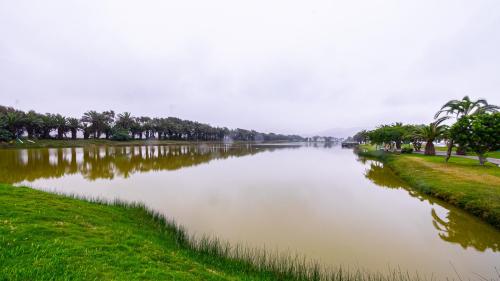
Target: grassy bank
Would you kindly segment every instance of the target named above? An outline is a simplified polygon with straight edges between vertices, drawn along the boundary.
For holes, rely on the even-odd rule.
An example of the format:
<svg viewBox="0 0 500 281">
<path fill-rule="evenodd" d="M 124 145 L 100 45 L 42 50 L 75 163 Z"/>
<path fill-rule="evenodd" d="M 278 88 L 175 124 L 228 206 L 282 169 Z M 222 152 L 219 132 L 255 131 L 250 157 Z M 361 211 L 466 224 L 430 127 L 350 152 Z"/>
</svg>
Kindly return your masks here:
<svg viewBox="0 0 500 281">
<path fill-rule="evenodd" d="M 340 269 L 324 270 L 317 265 L 292 256 L 279 256 L 255 250 L 248 250 L 241 247 L 232 248 L 216 239 L 205 239 L 195 240 L 188 237 L 184 231 L 157 214 L 152 213 L 141 206 L 118 203 L 112 205 L 96 202 L 89 202 L 26 188 L 0 184 L 0 269 L 0 280 L 175 280 L 411 280 L 406 274 L 394 273 L 385 275 L 354 272 L 349 273 Z"/>
<path fill-rule="evenodd" d="M 443 156 L 427 156 L 416 154 L 404 154 L 398 155 L 377 151 L 371 146 L 360 146 L 360 152 L 361 155 L 377 158 L 393 169 L 398 175 L 414 188 L 424 193 L 429 194 L 444 200 L 465 210 L 479 217 L 500 229 L 500 169 L 494 165 L 489 163 L 484 166 L 480 166 L 477 160 L 453 157 L 446 164 Z"/>
</svg>

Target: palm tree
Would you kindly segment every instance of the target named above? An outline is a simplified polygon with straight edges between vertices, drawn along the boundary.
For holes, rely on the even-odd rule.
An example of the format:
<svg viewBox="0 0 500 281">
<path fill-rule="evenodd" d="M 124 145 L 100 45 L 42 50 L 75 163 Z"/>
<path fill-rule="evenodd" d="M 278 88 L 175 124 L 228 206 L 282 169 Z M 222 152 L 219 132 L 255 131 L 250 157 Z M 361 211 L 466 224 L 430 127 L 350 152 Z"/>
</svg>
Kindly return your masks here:
<svg viewBox="0 0 500 281">
<path fill-rule="evenodd" d="M 461 100 L 451 100 L 444 104 L 441 108 L 435 115 L 436 120 L 441 114 L 450 115 L 456 115 L 457 119 L 463 116 L 473 115 L 478 114 L 490 112 L 497 112 L 500 108 L 498 106 L 490 104 L 484 99 L 479 99 L 473 102 L 468 96 L 464 96 Z"/>
<path fill-rule="evenodd" d="M 89 138 L 92 132 L 92 128 L 90 127 L 89 123 L 86 122 L 82 122 L 80 119 L 81 124 L 81 128 L 83 133 L 83 137 L 85 140 Z"/>
<path fill-rule="evenodd" d="M 6 117 L 1 110 L 2 109 L 0 105 L 0 141 L 10 141 L 12 138 L 12 134 L 5 128 L 7 128 L 7 124 Z"/>
<path fill-rule="evenodd" d="M 130 130 L 132 135 L 132 139 L 135 139 L 136 134 L 137 135 L 141 138 L 142 138 L 142 129 L 140 124 L 137 118 L 135 118 L 134 116 L 133 121 L 131 124 Z"/>
<path fill-rule="evenodd" d="M 137 120 L 141 126 L 141 131 L 139 135 L 139 138 L 142 139 L 142 136 L 144 132 L 144 134 L 146 139 L 149 139 L 150 135 L 149 134 L 152 128 L 152 120 L 150 117 L 146 117 L 142 116 L 144 117 L 139 117 Z"/>
<path fill-rule="evenodd" d="M 29 111 L 29 112 L 25 114 L 25 118 L 24 123 L 25 129 L 28 135 L 28 138 L 32 139 L 34 137 L 36 130 L 40 128 L 41 127 L 43 122 L 42 119 L 41 115 L 32 110 Z"/>
<path fill-rule="evenodd" d="M 55 115 L 48 113 L 47 113 L 40 116 L 42 121 L 40 127 L 35 130 L 37 134 L 40 138 L 47 139 L 51 138 L 50 134 L 57 126 L 55 120 Z"/>
<path fill-rule="evenodd" d="M 17 111 L 10 111 L 5 114 L 4 120 L 6 129 L 9 131 L 14 138 L 17 138 L 23 134 L 25 117 L 24 119 L 24 112 L 19 111 L 15 110 Z"/>
<path fill-rule="evenodd" d="M 444 104 L 441 108 L 435 115 L 436 120 L 441 114 L 450 115 L 455 115 L 456 119 L 458 119 L 464 116 L 474 115 L 484 113 L 491 112 L 493 113 L 498 111 L 500 107 L 490 104 L 484 99 L 479 99 L 475 101 L 471 100 L 469 96 L 465 95 L 461 100 L 451 100 Z M 452 148 L 454 144 L 452 138 L 448 142 L 448 148 L 446 162 L 450 157 Z M 459 155 L 466 155 L 466 147 L 458 146 L 456 153 Z"/>
<path fill-rule="evenodd" d="M 118 118 L 116 122 L 116 125 L 124 129 L 130 130 L 132 126 L 134 121 L 134 116 L 133 118 L 130 112 L 125 112 L 117 115 Z"/>
<path fill-rule="evenodd" d="M 63 139 L 64 134 L 65 135 L 69 128 L 68 129 L 66 117 L 63 116 L 59 114 L 56 114 L 54 117 L 54 121 L 56 126 L 57 132 L 57 138 L 59 139 Z"/>
<path fill-rule="evenodd" d="M 96 111 L 92 110 L 84 113 L 81 119 L 81 123 L 85 123 L 85 127 L 92 133 L 93 133 L 94 138 L 98 138 L 100 136 L 101 128 L 100 120 L 102 119 L 100 115 L 101 114 Z"/>
<path fill-rule="evenodd" d="M 71 133 L 71 137 L 73 140 L 77 138 L 77 130 L 81 128 L 81 124 L 79 119 L 75 118 L 67 118 L 67 126 Z"/>
<path fill-rule="evenodd" d="M 112 133 L 112 129 L 114 121 L 115 116 L 115 112 L 112 110 L 108 111 L 104 111 L 102 114 L 101 113 L 103 130 L 105 134 L 105 138 L 108 139 L 109 139 Z"/>
<path fill-rule="evenodd" d="M 448 126 L 440 124 L 445 120 L 450 118 L 446 116 L 440 118 L 434 122 L 430 123 L 428 126 L 424 126 L 419 129 L 418 136 L 419 136 L 426 141 L 425 149 L 424 154 L 427 155 L 435 155 L 435 148 L 433 142 L 438 139 L 442 138 L 446 131 Z"/>
<path fill-rule="evenodd" d="M 114 111 L 110 110 L 111 111 L 105 111 L 101 113 L 96 111 L 92 110 L 91 111 L 85 112 L 80 121 L 85 124 L 89 131 L 93 133 L 93 138 L 100 138 L 103 132 L 106 134 L 106 138 L 109 138 L 111 132 L 111 128 L 114 121 L 114 117 L 115 115 Z"/>
</svg>

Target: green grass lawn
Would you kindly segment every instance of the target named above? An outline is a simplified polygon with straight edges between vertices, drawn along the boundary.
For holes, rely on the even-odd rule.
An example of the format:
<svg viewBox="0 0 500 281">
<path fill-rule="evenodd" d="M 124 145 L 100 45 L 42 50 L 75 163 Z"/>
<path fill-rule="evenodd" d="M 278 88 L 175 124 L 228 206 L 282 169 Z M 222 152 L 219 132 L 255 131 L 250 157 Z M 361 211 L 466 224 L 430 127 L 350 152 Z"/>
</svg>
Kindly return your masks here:
<svg viewBox="0 0 500 281">
<path fill-rule="evenodd" d="M 335 269 L 324 271 L 316 264 L 307 262 L 303 259 L 285 255 L 280 257 L 261 251 L 239 248 L 240 252 L 228 251 L 228 245 L 215 239 L 205 239 L 195 240 L 187 237 L 186 233 L 159 215 L 155 215 L 140 206 L 127 205 L 122 203 L 113 205 L 85 201 L 23 187 L 0 184 L 0 280 L 321 280 L 364 280 L 412 280 L 406 273 L 371 274 L 364 272 Z"/>
<path fill-rule="evenodd" d="M 6 185 L 0 185 L 0 265 L 0 280 L 50 280 L 54 279 L 67 280 L 71 279 L 80 280 L 238 280 L 258 280 L 270 278 L 270 275 L 253 273 L 241 274 L 248 267 L 240 263 L 223 260 L 214 260 L 206 256 L 192 252 L 178 243 L 175 229 L 170 227 L 141 208 L 130 208 L 93 203 L 64 197 L 27 188 L 18 188 Z"/>
<path fill-rule="evenodd" d="M 499 158 L 500 160 L 500 151 L 491 151 L 493 152 L 489 152 L 485 155 L 488 157 L 495 158 Z M 436 151 L 447 151 L 447 147 L 439 147 L 437 146 L 435 147 Z M 472 152 L 467 152 L 467 155 L 476 155 L 476 153 Z M 455 147 L 451 150 L 454 152 L 456 152 L 456 147 Z"/>
<path fill-rule="evenodd" d="M 379 158 L 392 168 L 397 174 L 414 188 L 420 191 L 442 199 L 455 205 L 481 218 L 500 229 L 500 168 L 492 164 L 487 163 L 486 165 L 480 166 L 477 160 L 457 157 L 451 157 L 448 163 L 445 163 L 443 156 L 428 156 L 416 154 L 403 154 L 399 155 L 386 153 L 379 151 L 374 151 L 372 146 L 362 146 L 360 147 L 368 152 L 361 152 L 362 155 L 373 156 Z"/>
<path fill-rule="evenodd" d="M 499 158 L 500 160 L 500 151 L 493 151 L 486 153 L 487 158 L 488 157 L 495 158 Z M 435 150 L 438 151 L 446 152 L 447 151 L 447 147 L 441 146 L 435 146 Z M 471 151 L 467 151 L 467 155 L 470 156 L 476 156 L 477 154 Z M 414 147 L 410 144 L 403 144 L 402 147 L 405 147 L 412 148 Z M 453 154 L 454 153 L 456 152 L 456 148 L 455 146 L 452 150 Z M 424 147 L 422 147 L 422 152 L 424 149 Z M 368 145 L 364 145 L 362 146 L 366 146 Z"/>
</svg>

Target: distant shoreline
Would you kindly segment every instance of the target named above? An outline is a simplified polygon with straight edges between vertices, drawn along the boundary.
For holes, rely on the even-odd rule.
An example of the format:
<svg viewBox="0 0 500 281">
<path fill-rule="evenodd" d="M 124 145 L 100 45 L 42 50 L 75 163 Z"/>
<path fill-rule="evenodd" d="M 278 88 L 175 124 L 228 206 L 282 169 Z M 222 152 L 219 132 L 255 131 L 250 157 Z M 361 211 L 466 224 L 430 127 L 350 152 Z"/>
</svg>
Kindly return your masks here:
<svg viewBox="0 0 500 281">
<path fill-rule="evenodd" d="M 198 141 L 176 140 L 160 140 L 156 139 L 140 140 L 140 139 L 125 141 L 120 141 L 104 139 L 65 139 L 61 140 L 53 139 L 44 139 L 40 140 L 37 140 L 33 143 L 26 141 L 23 143 L 14 142 L 12 143 L 0 142 L 0 148 L 54 148 L 100 146 L 125 146 L 148 145 L 168 145 L 191 144 L 276 144 L 283 143 L 281 144 L 292 143 L 297 144 L 303 142 L 277 141 L 256 142 L 242 141 L 227 142 L 219 141 Z"/>
</svg>

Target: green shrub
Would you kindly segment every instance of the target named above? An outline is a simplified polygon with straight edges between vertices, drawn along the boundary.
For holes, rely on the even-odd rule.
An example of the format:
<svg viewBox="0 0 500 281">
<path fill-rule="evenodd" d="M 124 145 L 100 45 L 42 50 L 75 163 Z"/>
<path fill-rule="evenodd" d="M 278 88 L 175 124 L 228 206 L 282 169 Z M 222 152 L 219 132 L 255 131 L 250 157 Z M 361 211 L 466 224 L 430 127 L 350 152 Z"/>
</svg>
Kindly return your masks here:
<svg viewBox="0 0 500 281">
<path fill-rule="evenodd" d="M 401 153 L 409 154 L 413 153 L 413 148 L 409 147 L 404 147 L 401 149 Z"/>
<path fill-rule="evenodd" d="M 6 141 L 6 142 L 11 140 L 13 139 L 13 135 L 8 131 L 4 129 L 0 128 L 0 141 Z"/>
<path fill-rule="evenodd" d="M 120 128 L 113 130 L 111 138 L 112 140 L 121 141 L 126 141 L 131 140 L 131 138 L 128 130 Z"/>
</svg>

